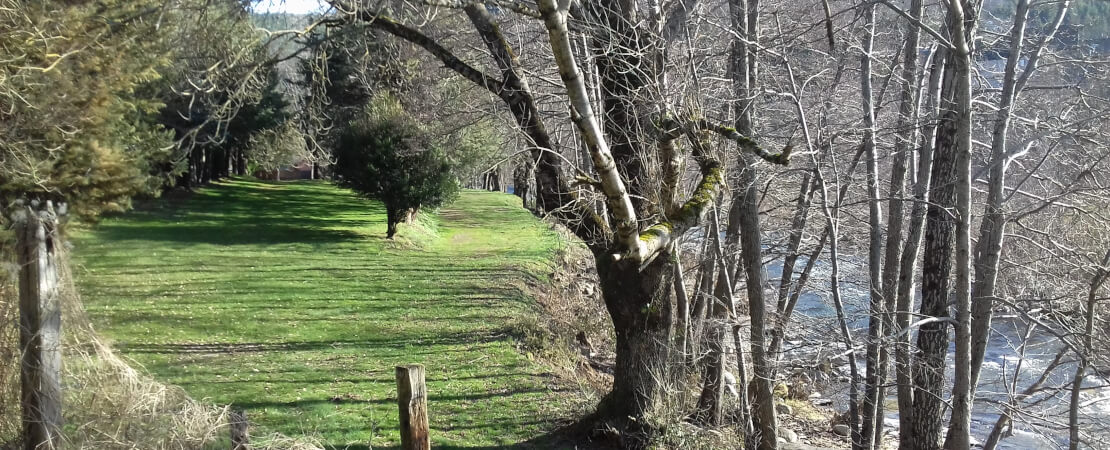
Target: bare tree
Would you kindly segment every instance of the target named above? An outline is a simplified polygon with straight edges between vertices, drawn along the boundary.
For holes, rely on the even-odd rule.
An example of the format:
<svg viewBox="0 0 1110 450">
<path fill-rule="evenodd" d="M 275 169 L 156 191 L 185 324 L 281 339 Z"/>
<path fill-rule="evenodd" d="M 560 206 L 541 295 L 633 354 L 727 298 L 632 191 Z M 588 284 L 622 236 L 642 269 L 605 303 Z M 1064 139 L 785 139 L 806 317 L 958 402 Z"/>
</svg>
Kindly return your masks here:
<svg viewBox="0 0 1110 450">
<path fill-rule="evenodd" d="M 635 4 L 585 4 L 578 6 L 541 0 L 537 9 L 515 8 L 522 15 L 541 19 L 557 66 L 573 122 L 592 160 L 592 174 L 578 169 L 578 182 L 593 188 L 605 198 L 606 216 L 599 215 L 589 203 L 577 199 L 562 171 L 561 161 L 542 121 L 519 61 L 485 6 L 474 3 L 463 8 L 499 70 L 499 76 L 490 75 L 466 63 L 447 48 L 419 30 L 364 4 L 332 3 L 350 19 L 359 20 L 423 47 L 457 72 L 503 99 L 519 126 L 535 143 L 537 198 L 542 208 L 569 224 L 593 249 L 605 300 L 616 331 L 616 363 L 613 390 L 597 408 L 601 418 L 626 431 L 631 446 L 640 441 L 636 433 L 651 434 L 648 419 L 664 393 L 672 353 L 675 314 L 672 298 L 673 259 L 669 255 L 674 242 L 710 208 L 723 181 L 720 164 L 692 142 L 690 154 L 702 177 L 682 206 L 669 211 L 663 198 L 677 196 L 677 177 L 664 175 L 662 186 L 650 176 L 667 158 L 676 139 L 709 131 L 744 151 L 776 163 L 786 163 L 789 153 L 769 153 L 746 135 L 686 111 L 670 112 L 659 95 L 657 81 L 667 68 L 652 57 L 655 48 L 667 45 L 660 35 L 648 33 L 633 25 L 644 19 L 665 23 L 664 16 L 651 16 Z M 591 87 L 576 55 L 572 29 L 583 30 L 597 66 L 602 111 L 596 114 Z M 767 391 L 757 409 L 771 412 L 760 431 L 774 449 L 773 405 L 770 401 L 770 380 L 764 375 L 762 382 Z M 757 377 L 767 370 L 764 356 L 755 357 Z M 752 242 L 758 255 L 758 239 Z"/>
</svg>

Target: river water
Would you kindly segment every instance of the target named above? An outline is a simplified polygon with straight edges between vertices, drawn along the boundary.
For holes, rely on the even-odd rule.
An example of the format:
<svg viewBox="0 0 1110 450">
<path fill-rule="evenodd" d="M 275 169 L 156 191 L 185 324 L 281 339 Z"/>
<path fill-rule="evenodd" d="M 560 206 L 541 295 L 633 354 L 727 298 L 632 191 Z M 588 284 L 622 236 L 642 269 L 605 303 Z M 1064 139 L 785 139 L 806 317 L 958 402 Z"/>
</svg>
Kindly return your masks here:
<svg viewBox="0 0 1110 450">
<path fill-rule="evenodd" d="M 1062 346 L 1059 340 L 1042 329 L 1035 328 L 1025 340 L 1028 325 L 1017 316 L 1000 314 L 994 320 L 973 411 L 972 435 L 976 442 L 985 441 L 999 416 L 1001 406 L 1012 398 L 1020 402 L 1022 412 L 1014 416 L 1012 432 L 1000 442 L 999 449 L 1038 449 L 1067 448 L 1068 409 L 1075 366 L 1073 354 L 1066 354 L 1057 368 L 1049 373 L 1041 390 L 1029 396 L 1019 395 L 1049 367 Z M 837 343 L 841 338 L 829 289 L 829 265 L 822 260 L 816 265 L 806 291 L 800 298 L 787 340 L 785 360 L 808 361 L 843 353 L 845 348 Z M 1090 375 L 1085 379 L 1080 412 L 1085 438 L 1084 448 L 1110 448 L 1110 387 L 1105 379 Z M 846 256 L 841 261 L 841 290 L 847 316 L 857 347 L 866 339 L 868 296 L 866 266 L 862 257 Z M 847 409 L 847 387 L 835 382 L 822 394 L 833 399 L 833 405 L 839 412 Z M 887 433 L 897 434 L 898 421 L 894 391 L 893 387 L 888 390 L 886 425 Z M 781 271 L 781 260 L 766 266 L 768 278 L 776 288 Z M 844 377 L 849 373 L 848 366 L 840 358 L 835 369 Z M 858 355 L 860 370 L 865 367 L 862 349 Z M 805 259 L 799 261 L 796 270 L 800 272 Z M 954 350 L 951 346 L 948 357 L 952 361 Z M 953 375 L 949 368 L 948 382 Z"/>
</svg>

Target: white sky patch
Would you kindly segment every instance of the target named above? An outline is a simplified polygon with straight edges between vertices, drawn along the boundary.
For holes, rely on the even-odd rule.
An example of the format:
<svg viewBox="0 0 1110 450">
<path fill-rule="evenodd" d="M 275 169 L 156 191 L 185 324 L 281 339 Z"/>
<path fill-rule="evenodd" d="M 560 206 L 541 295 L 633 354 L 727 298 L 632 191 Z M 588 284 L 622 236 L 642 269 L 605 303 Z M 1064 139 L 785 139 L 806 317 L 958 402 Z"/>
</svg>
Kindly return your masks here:
<svg viewBox="0 0 1110 450">
<path fill-rule="evenodd" d="M 253 8 L 256 13 L 279 13 L 302 14 L 319 12 L 325 8 L 320 0 L 261 0 L 254 2 Z"/>
</svg>

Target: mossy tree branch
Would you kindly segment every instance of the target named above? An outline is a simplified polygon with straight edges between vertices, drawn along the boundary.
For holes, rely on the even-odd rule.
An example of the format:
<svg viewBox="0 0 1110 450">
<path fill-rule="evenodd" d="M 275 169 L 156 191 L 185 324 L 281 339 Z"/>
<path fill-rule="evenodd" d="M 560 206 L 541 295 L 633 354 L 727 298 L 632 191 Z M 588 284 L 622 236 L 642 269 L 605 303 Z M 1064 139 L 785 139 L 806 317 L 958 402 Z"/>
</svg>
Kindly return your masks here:
<svg viewBox="0 0 1110 450">
<path fill-rule="evenodd" d="M 788 165 L 792 149 L 790 145 L 786 146 L 780 153 L 772 153 L 761 146 L 753 139 L 747 136 L 742 135 L 734 128 L 714 123 L 704 119 L 698 119 L 694 123 L 698 129 L 713 132 L 727 139 L 735 142 L 744 150 L 750 152 L 771 163 L 782 165 Z"/>
<path fill-rule="evenodd" d="M 786 165 L 789 161 L 791 147 L 787 146 L 781 153 L 773 154 L 767 151 L 751 138 L 741 135 L 734 129 L 702 119 L 685 122 L 679 122 L 667 116 L 659 120 L 660 142 L 673 145 L 673 141 L 685 134 L 690 141 L 694 158 L 701 168 L 703 178 L 689 199 L 679 208 L 669 214 L 667 219 L 649 227 L 639 234 L 639 244 L 619 256 L 619 258 L 630 258 L 640 261 L 648 261 L 669 246 L 671 242 L 690 228 L 696 226 L 712 204 L 720 186 L 723 186 L 723 177 L 719 162 L 707 155 L 708 133 L 715 133 L 739 144 L 742 149 L 749 151 L 772 163 Z"/>
<path fill-rule="evenodd" d="M 773 164 L 788 165 L 792 147 L 788 145 L 780 153 L 772 153 L 764 148 L 752 138 L 742 135 L 734 128 L 703 119 L 679 120 L 668 116 L 660 119 L 658 123 L 661 141 L 672 141 L 686 134 L 696 146 L 705 137 L 698 135 L 698 132 L 711 132 L 738 144 L 742 150 L 750 152 Z"/>
<path fill-rule="evenodd" d="M 701 219 L 713 203 L 718 191 L 723 184 L 723 178 L 722 169 L 717 161 L 707 159 L 702 164 L 702 178 L 692 195 L 668 220 L 662 221 L 646 229 L 638 235 L 639 245 L 618 257 L 622 259 L 632 259 L 643 262 L 650 260 L 656 255 L 668 247 L 674 240 L 699 223 Z"/>
</svg>

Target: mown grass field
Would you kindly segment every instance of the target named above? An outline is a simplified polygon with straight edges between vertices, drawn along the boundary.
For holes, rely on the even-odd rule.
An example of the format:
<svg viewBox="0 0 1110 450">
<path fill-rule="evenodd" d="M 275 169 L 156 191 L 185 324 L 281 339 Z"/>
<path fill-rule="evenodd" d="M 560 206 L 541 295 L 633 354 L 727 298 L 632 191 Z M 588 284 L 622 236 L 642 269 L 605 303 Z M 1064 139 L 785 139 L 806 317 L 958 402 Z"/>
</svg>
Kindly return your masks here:
<svg viewBox="0 0 1110 450">
<path fill-rule="evenodd" d="M 276 431 L 291 435 L 312 434 L 332 448 L 386 448 L 398 446 L 394 365 L 422 362 L 427 368 L 433 446 L 440 448 L 496 448 L 533 440 L 554 428 L 569 412 L 569 392 L 546 370 L 517 349 L 511 331 L 538 314 L 535 303 L 515 286 L 528 277 L 542 278 L 553 270 L 551 257 L 560 244 L 557 235 L 518 206 L 515 196 L 470 190 L 436 216 L 432 233 L 403 226 L 397 242 L 385 241 L 385 214 L 382 206 L 321 182 L 272 183 L 239 179 L 205 188 L 185 199 L 161 201 L 77 233 L 73 253 L 78 282 L 94 326 L 122 353 L 161 380 L 184 387 L 193 397 L 245 409 L 257 432 Z"/>
</svg>

